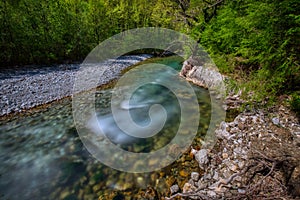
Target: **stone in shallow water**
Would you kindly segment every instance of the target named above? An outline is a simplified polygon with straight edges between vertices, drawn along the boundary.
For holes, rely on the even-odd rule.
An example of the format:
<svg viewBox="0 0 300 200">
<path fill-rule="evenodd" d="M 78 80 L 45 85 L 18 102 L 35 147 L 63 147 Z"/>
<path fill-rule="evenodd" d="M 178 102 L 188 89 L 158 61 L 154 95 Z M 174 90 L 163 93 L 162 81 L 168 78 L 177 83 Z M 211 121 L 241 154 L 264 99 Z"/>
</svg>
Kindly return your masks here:
<svg viewBox="0 0 300 200">
<path fill-rule="evenodd" d="M 184 169 L 179 171 L 180 176 L 185 177 L 186 177 L 190 174 L 185 170 Z"/>
</svg>

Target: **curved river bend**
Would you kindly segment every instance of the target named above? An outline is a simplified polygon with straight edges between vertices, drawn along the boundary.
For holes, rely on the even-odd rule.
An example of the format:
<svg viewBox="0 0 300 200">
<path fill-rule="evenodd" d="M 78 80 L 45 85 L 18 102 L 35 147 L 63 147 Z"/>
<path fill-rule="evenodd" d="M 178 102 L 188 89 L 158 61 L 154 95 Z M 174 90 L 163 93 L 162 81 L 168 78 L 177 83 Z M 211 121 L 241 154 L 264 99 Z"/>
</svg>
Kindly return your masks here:
<svg viewBox="0 0 300 200">
<path fill-rule="evenodd" d="M 150 188 L 154 191 L 153 195 L 159 198 L 169 193 L 169 187 L 174 183 L 179 184 L 187 179 L 190 171 L 199 171 L 196 163 L 186 154 L 182 156 L 170 166 L 156 172 L 141 174 L 133 174 L 116 171 L 100 163 L 90 155 L 83 145 L 77 133 L 73 122 L 71 100 L 67 98 L 51 104 L 38 110 L 32 110 L 14 117 L 0 121 L 0 199 L 99 199 L 110 199 L 125 196 L 139 198 L 135 195 L 143 194 Z M 139 89 L 134 95 L 136 106 L 141 102 L 146 103 L 134 112 L 132 119 L 142 124 L 149 105 L 153 103 L 161 102 L 171 114 L 164 129 L 164 136 L 141 142 L 132 142 L 131 138 L 126 138 L 119 134 L 119 130 L 110 117 L 111 113 L 109 106 L 112 88 L 98 88 L 96 95 L 99 118 L 103 119 L 105 128 L 111 133 L 109 137 L 112 141 L 121 145 L 123 149 L 136 152 L 147 152 L 153 149 L 159 149 L 170 141 L 176 132 L 179 121 L 179 106 L 173 94 L 165 88 L 155 85 L 149 85 Z M 198 135 L 204 134 L 208 127 L 210 118 L 210 99 L 208 91 L 198 87 L 194 87 L 199 103 L 201 116 L 199 126 Z M 150 61 L 168 65 L 179 71 L 183 62 L 179 57 L 158 58 Z M 197 137 L 192 145 L 200 145 L 200 137 Z M 89 128 L 94 129 L 92 121 Z M 162 79 L 165 74 L 158 74 Z M 125 107 L 130 105 L 124 103 Z"/>
</svg>

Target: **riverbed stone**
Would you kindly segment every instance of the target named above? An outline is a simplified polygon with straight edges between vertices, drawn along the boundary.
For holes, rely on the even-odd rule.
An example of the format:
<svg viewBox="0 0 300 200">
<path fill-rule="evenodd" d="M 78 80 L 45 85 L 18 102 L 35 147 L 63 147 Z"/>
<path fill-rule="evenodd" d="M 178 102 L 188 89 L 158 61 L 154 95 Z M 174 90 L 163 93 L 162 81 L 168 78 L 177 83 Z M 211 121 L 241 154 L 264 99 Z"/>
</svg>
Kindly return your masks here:
<svg viewBox="0 0 300 200">
<path fill-rule="evenodd" d="M 170 188 L 171 195 L 172 194 L 177 193 L 179 191 L 179 187 L 176 183 L 174 186 L 173 184 Z"/>
<path fill-rule="evenodd" d="M 195 158 L 198 163 L 200 168 L 203 169 L 204 169 L 206 165 L 207 165 L 209 161 L 208 156 L 208 150 L 204 149 L 199 150 L 195 155 Z"/>
<path fill-rule="evenodd" d="M 191 175 L 191 179 L 196 182 L 197 181 L 199 180 L 200 174 L 197 172 L 192 172 Z"/>
<path fill-rule="evenodd" d="M 196 190 L 196 187 L 193 185 L 189 183 L 185 183 L 183 189 L 183 193 L 191 192 Z"/>
<path fill-rule="evenodd" d="M 179 171 L 179 175 L 183 177 L 188 177 L 189 173 L 184 169 L 183 169 Z"/>
<path fill-rule="evenodd" d="M 210 190 L 208 191 L 207 192 L 207 196 L 212 197 L 210 198 L 215 198 L 217 194 L 216 193 L 216 192 Z"/>
</svg>

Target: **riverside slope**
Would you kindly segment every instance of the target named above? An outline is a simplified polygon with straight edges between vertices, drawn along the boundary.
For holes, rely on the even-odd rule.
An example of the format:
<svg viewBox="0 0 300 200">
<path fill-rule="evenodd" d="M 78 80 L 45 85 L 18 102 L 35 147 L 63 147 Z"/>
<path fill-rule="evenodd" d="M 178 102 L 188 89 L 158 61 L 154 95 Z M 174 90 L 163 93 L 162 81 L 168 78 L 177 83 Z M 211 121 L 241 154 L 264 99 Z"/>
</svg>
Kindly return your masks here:
<svg viewBox="0 0 300 200">
<path fill-rule="evenodd" d="M 73 86 L 76 74 L 80 68 L 80 64 L 64 64 L 60 65 L 47 67 L 35 66 L 15 67 L 7 69 L 3 69 L 0 73 L 0 116 L 12 113 L 16 113 L 44 104 L 72 95 Z M 103 77 L 99 77 L 99 86 L 119 77 L 122 70 L 126 68 L 151 57 L 151 55 L 143 54 L 139 55 L 122 56 L 112 62 L 110 61 L 109 71 L 106 71 L 103 75 Z M 107 62 L 99 63 L 99 66 L 103 65 Z"/>
<path fill-rule="evenodd" d="M 228 122 L 223 121 L 215 131 L 217 141 L 213 149 L 209 149 L 203 148 L 199 150 L 192 148 L 191 153 L 197 162 L 201 170 L 192 172 L 189 179 L 181 188 L 181 194 L 179 185 L 172 185 L 170 189 L 172 196 L 164 198 L 167 199 L 173 199 L 177 197 L 184 197 L 190 199 L 295 199 L 299 199 L 300 195 L 300 122 L 296 115 L 282 102 L 278 102 L 278 105 L 269 108 L 251 109 L 246 109 L 235 117 L 234 121 Z M 197 61 L 190 58 L 183 65 L 180 75 L 199 86 L 209 88 L 210 85 L 214 85 L 215 76 L 216 72 L 198 65 Z M 225 98 L 224 103 L 227 111 L 239 108 L 241 104 L 247 102 L 240 98 L 240 91 L 238 95 L 230 94 Z M 219 79 L 216 79 L 218 84 Z"/>
</svg>

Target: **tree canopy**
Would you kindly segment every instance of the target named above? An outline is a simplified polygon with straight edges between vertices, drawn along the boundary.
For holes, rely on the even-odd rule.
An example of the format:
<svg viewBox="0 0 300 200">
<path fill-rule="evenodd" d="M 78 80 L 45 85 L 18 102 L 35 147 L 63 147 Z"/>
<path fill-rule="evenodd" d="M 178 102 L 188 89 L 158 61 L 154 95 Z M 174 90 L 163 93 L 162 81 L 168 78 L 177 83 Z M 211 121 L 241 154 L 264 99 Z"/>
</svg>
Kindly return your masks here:
<svg viewBox="0 0 300 200">
<path fill-rule="evenodd" d="M 1 66 L 56 63 L 71 61 L 80 61 L 100 42 L 122 31 L 139 27 L 163 27 L 173 29 L 187 34 L 191 36 L 207 49 L 219 68 L 224 73 L 231 73 L 238 70 L 243 73 L 250 90 L 254 89 L 263 91 L 260 98 L 266 94 L 275 95 L 291 92 L 300 103 L 299 91 L 300 83 L 299 65 L 300 39 L 300 0 L 176 0 L 64 0 L 1 0 L 0 5 L 0 44 L 1 48 L 0 57 Z"/>
</svg>

